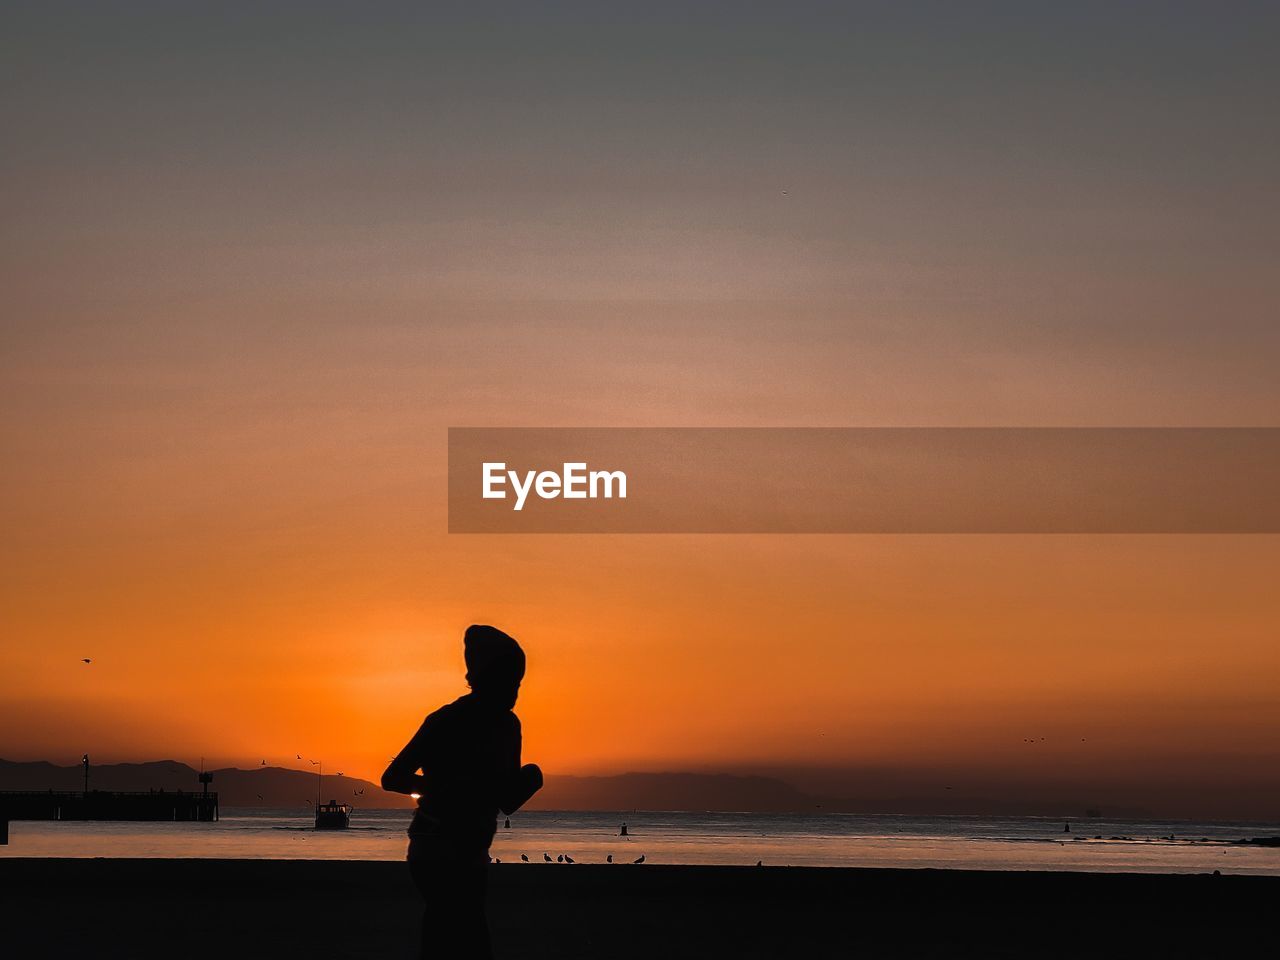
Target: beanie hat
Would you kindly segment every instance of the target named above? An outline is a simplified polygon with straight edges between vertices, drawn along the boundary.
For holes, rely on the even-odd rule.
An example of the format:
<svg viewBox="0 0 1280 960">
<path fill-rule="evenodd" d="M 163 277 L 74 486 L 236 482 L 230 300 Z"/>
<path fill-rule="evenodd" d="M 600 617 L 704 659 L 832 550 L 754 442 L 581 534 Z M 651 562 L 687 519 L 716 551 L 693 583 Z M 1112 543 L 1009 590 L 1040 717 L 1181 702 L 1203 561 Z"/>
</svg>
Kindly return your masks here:
<svg viewBox="0 0 1280 960">
<path fill-rule="evenodd" d="M 516 640 L 497 628 L 487 625 L 470 625 L 464 634 L 464 658 L 467 669 L 467 680 L 473 686 L 492 681 L 520 682 L 525 672 L 526 659 L 523 651 Z"/>
</svg>

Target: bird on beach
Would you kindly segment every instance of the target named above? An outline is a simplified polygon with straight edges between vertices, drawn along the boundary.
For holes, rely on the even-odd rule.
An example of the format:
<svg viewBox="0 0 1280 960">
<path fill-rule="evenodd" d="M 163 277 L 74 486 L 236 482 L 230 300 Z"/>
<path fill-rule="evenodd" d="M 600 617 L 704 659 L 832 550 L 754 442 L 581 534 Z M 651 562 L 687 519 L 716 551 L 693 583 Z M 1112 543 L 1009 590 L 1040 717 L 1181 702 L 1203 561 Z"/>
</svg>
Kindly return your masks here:
<svg viewBox="0 0 1280 960">
<path fill-rule="evenodd" d="M 267 761 L 264 759 L 263 759 L 260 764 L 261 766 L 265 766 L 267 765 Z"/>
<path fill-rule="evenodd" d="M 758 860 L 756 864 L 757 867 L 761 867 L 764 865 L 763 864 L 762 860 Z"/>
<path fill-rule="evenodd" d="M 565 862 L 564 861 L 564 855 L 562 854 L 557 856 L 556 861 L 556 862 L 561 863 Z"/>
<path fill-rule="evenodd" d="M 521 854 L 521 860 L 526 863 L 530 862 L 529 858 L 527 854 Z"/>
<path fill-rule="evenodd" d="M 354 796 L 361 796 L 364 794 L 365 790 L 363 787 L 354 791 Z"/>
<path fill-rule="evenodd" d="M 611 864 L 612 862 L 613 864 L 613 858 L 612 854 L 608 854 L 606 858 L 606 862 Z"/>
<path fill-rule="evenodd" d="M 571 864 L 575 863 L 574 859 L 568 855 L 564 855 L 564 862 Z"/>
<path fill-rule="evenodd" d="M 635 864 L 641 864 L 645 862 L 645 855 L 642 855 L 632 862 Z"/>
<path fill-rule="evenodd" d="M 544 860 L 549 863 L 554 862 L 552 858 L 548 854 L 544 852 Z"/>
</svg>

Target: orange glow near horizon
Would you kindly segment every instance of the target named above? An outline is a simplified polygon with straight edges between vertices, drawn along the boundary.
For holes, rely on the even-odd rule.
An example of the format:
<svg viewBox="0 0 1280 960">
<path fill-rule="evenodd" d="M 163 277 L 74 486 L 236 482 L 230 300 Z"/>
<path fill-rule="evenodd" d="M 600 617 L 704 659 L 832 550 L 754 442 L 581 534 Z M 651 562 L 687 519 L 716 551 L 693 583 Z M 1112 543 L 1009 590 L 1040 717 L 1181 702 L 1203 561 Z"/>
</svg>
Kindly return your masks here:
<svg viewBox="0 0 1280 960">
<path fill-rule="evenodd" d="M 194 546 L 154 559 L 96 564 L 77 594 L 34 604 L 20 633 L 36 641 L 6 657 L 25 679 L 4 698 L 5 755 L 55 759 L 88 750 L 99 760 L 169 758 L 234 765 L 291 764 L 298 753 L 373 780 L 425 713 L 463 692 L 460 635 L 471 620 L 497 623 L 523 639 L 531 662 L 520 704 L 528 756 L 555 773 L 582 773 L 788 765 L 1113 773 L 1137 762 L 1190 762 L 1223 753 L 1269 756 L 1278 715 L 1268 696 L 1278 657 L 1267 626 L 1278 613 L 1265 576 L 1277 559 L 1273 538 L 1067 537 L 829 537 L 447 538 L 447 563 L 419 555 L 403 566 L 374 558 L 404 556 L 405 542 L 393 540 L 335 552 L 327 569 L 250 549 L 216 557 Z M 27 584 L 27 597 L 51 597 L 51 582 Z M 1023 741 L 1028 736 L 1047 738 L 1033 753 Z"/>
</svg>

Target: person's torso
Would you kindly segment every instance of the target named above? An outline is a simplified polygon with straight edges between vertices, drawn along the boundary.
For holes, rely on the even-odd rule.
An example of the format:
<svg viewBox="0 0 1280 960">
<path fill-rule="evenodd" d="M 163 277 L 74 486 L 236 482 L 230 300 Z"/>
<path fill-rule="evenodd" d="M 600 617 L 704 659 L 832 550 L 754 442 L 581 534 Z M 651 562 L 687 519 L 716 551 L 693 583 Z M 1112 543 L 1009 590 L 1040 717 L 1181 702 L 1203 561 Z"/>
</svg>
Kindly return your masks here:
<svg viewBox="0 0 1280 960">
<path fill-rule="evenodd" d="M 509 710 L 497 709 L 469 695 L 437 711 L 429 720 L 434 726 L 430 756 L 423 770 L 426 786 L 409 832 L 412 837 L 470 850 L 487 849 L 494 835 L 502 785 L 510 774 L 517 745 L 517 720 Z"/>
</svg>

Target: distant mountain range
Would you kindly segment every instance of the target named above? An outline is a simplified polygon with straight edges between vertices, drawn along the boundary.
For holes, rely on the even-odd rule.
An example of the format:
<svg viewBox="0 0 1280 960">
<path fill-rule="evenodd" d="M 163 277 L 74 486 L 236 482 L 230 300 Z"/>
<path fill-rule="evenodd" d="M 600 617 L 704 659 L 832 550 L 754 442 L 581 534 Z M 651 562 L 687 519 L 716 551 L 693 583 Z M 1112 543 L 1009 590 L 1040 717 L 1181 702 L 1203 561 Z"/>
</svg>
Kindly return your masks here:
<svg viewBox="0 0 1280 960">
<path fill-rule="evenodd" d="M 224 807 L 303 807 L 315 801 L 317 794 L 317 778 L 314 772 L 268 766 L 252 769 L 224 768 L 212 770 L 213 780 L 210 789 L 218 792 L 220 805 Z M 155 790 L 199 792 L 198 770 L 183 763 L 167 760 L 150 762 L 91 765 L 89 788 L 110 791 Z M 19 762 L 0 760 L 0 790 L 82 790 L 84 782 L 82 766 L 58 766 L 45 762 Z M 376 785 L 359 778 L 325 774 L 320 785 L 320 797 L 367 807 L 385 808 L 412 807 L 413 801 L 408 797 L 383 791 Z"/>
<path fill-rule="evenodd" d="M 998 797 L 968 794 L 904 794 L 892 792 L 891 785 L 883 785 L 880 791 L 851 798 L 804 791 L 780 777 L 719 773 L 663 772 L 659 773 L 627 773 L 610 776 L 549 776 L 545 787 L 529 805 L 531 809 L 712 811 L 723 812 L 892 814 L 914 816 L 951 815 L 976 816 L 1044 816 L 1085 817 L 1092 804 L 1032 797 Z M 1109 808 L 1107 814 L 1118 817 L 1146 817 L 1150 812 L 1135 806 Z"/>
<path fill-rule="evenodd" d="M 595 776 L 548 776 L 546 786 L 529 805 L 529 809 L 860 813 L 1084 816 L 1084 804 L 1002 799 L 967 796 L 903 796 L 853 799 L 825 797 L 807 793 L 777 777 L 714 773 L 662 772 Z M 305 807 L 317 798 L 317 774 L 305 770 L 267 766 L 251 769 L 223 768 L 210 771 L 222 807 Z M 166 761 L 93 765 L 90 770 L 90 789 L 121 791 L 134 790 L 199 791 L 198 771 L 185 763 Z M 44 761 L 20 762 L 0 759 L 0 790 L 44 790 L 75 791 L 83 788 L 83 770 L 79 765 L 59 766 Z M 414 804 L 410 797 L 387 792 L 365 779 L 326 773 L 320 785 L 320 797 L 370 808 L 408 808 Z M 1146 810 L 1107 809 L 1109 816 L 1142 816 Z"/>
</svg>

